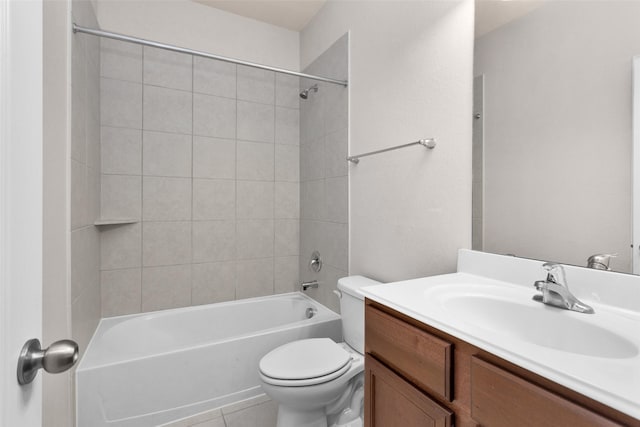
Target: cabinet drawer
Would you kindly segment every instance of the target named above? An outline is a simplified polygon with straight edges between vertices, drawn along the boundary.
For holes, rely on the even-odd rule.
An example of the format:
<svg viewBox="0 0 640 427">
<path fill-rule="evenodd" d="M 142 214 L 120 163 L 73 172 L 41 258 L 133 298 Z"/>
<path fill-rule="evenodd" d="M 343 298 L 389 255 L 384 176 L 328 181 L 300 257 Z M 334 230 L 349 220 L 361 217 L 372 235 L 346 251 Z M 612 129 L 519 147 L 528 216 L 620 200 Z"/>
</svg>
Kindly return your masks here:
<svg viewBox="0 0 640 427">
<path fill-rule="evenodd" d="M 420 391 L 378 362 L 372 356 L 367 355 L 365 361 L 366 376 L 365 387 L 365 427 L 451 427 L 453 413 L 432 400 Z"/>
<path fill-rule="evenodd" d="M 471 414 L 473 419 L 484 427 L 543 426 L 598 426 L 605 427 L 622 425 L 613 422 L 591 411 L 493 365 L 474 357 L 471 361 Z"/>
<path fill-rule="evenodd" d="M 407 323 L 370 306 L 366 306 L 365 323 L 365 342 L 366 352 L 371 353 L 421 388 L 450 401 L 451 397 L 451 369 L 452 345 L 445 341 Z"/>
</svg>

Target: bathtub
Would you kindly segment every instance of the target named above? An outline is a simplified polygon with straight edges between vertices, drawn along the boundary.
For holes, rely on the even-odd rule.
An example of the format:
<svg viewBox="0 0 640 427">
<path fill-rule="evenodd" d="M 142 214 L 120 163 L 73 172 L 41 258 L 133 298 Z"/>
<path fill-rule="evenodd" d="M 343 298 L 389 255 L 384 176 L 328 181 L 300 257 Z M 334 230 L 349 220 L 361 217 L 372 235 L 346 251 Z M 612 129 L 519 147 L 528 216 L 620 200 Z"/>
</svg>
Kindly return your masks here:
<svg viewBox="0 0 640 427">
<path fill-rule="evenodd" d="M 340 316 L 300 292 L 214 304 L 102 319 L 78 366 L 76 373 L 76 414 L 78 427 L 131 427 L 154 426 L 176 420 L 262 394 L 258 373 L 258 363 L 262 356 L 279 345 L 302 338 L 328 337 L 341 342 Z"/>
</svg>

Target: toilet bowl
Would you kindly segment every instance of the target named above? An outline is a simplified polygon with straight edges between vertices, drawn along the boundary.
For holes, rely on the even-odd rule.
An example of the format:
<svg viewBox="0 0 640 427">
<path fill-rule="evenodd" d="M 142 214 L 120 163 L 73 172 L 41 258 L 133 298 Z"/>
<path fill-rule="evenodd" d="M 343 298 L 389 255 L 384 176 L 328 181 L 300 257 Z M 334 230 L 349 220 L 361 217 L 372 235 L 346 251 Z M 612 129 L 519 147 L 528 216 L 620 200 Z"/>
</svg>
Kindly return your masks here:
<svg viewBox="0 0 640 427">
<path fill-rule="evenodd" d="M 328 338 L 304 339 L 285 344 L 273 350 L 262 358 L 259 364 L 259 373 L 263 388 L 266 394 L 279 404 L 277 427 L 312 427 L 343 426 L 354 427 L 362 425 L 361 413 L 362 409 L 364 358 L 364 298 L 358 289 L 362 287 L 380 283 L 361 276 L 351 276 L 339 280 L 338 285 L 345 343 L 337 343 Z"/>
</svg>

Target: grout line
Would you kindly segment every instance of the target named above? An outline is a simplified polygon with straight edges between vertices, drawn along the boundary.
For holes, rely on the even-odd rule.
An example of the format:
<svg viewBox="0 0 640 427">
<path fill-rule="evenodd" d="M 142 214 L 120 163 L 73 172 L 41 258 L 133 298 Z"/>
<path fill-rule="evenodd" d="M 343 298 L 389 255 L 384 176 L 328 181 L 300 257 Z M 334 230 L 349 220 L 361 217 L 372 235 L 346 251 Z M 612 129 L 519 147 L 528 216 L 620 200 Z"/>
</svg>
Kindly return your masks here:
<svg viewBox="0 0 640 427">
<path fill-rule="evenodd" d="M 141 83 L 142 87 L 141 118 L 141 163 L 140 167 L 141 177 L 140 205 L 141 205 L 140 246 L 140 303 L 139 312 L 143 312 L 144 300 L 143 302 L 144 291 L 143 293 L 144 279 L 144 226 L 141 221 L 144 217 L 144 208 L 143 204 L 144 196 L 144 145 L 145 144 L 144 129 L 145 125 L 144 120 L 145 91 L 144 80 L 145 54 L 145 50 L 143 46 L 141 54 Z"/>
<path fill-rule="evenodd" d="M 194 229 L 193 225 L 194 219 L 194 206 L 195 202 L 194 195 L 194 124 L 195 97 L 194 95 L 195 83 L 195 60 L 193 55 L 191 55 L 191 124 L 191 198 L 190 202 L 191 208 L 190 235 L 190 244 L 191 248 L 190 255 L 191 270 L 190 296 L 190 305 L 194 304 L 193 294 L 194 282 L 194 271 L 193 267 L 194 255 L 194 235 L 193 233 Z"/>
<path fill-rule="evenodd" d="M 238 103 L 237 99 L 238 95 L 238 65 L 234 63 L 235 83 L 235 136 L 234 134 L 235 142 L 235 208 L 234 223 L 235 227 L 234 234 L 234 259 L 235 263 L 234 270 L 234 300 L 237 300 L 238 290 L 238 261 L 237 257 L 238 247 L 238 193 Z"/>
</svg>

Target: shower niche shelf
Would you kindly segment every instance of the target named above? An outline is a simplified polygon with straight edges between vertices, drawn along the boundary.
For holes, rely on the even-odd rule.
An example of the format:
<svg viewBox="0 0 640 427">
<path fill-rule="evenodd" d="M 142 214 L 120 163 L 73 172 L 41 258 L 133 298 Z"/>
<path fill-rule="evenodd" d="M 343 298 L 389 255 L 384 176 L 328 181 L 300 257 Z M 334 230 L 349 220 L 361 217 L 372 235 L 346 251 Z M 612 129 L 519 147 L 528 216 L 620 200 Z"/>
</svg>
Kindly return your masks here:
<svg viewBox="0 0 640 427">
<path fill-rule="evenodd" d="M 139 221 L 138 219 L 128 218 L 126 219 L 99 219 L 94 222 L 94 226 L 103 226 L 122 225 L 138 223 Z"/>
</svg>

